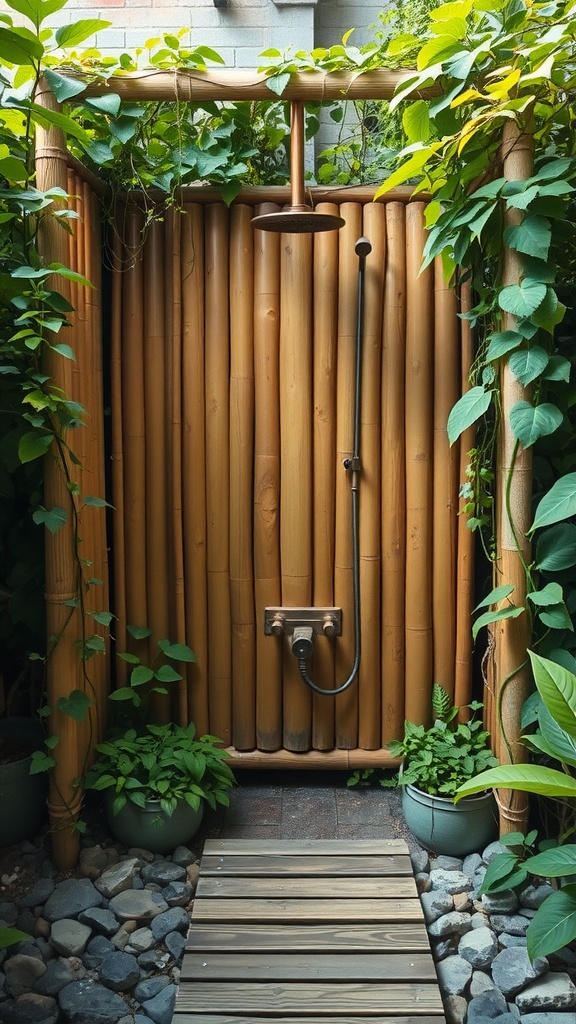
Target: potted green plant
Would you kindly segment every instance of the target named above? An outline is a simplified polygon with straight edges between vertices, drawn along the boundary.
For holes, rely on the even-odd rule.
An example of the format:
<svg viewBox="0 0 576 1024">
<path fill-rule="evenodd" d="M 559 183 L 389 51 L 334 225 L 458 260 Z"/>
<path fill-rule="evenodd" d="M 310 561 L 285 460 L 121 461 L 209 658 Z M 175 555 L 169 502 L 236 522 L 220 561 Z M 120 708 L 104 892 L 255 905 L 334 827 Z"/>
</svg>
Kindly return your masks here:
<svg viewBox="0 0 576 1024">
<path fill-rule="evenodd" d="M 477 714 L 483 706 L 474 701 L 468 707 L 472 714 L 468 722 L 458 722 L 459 708 L 452 705 L 449 695 L 440 685 L 434 684 L 432 694 L 433 725 L 429 728 L 406 721 L 403 740 L 389 743 L 388 748 L 394 756 L 403 758 L 397 781 L 402 787 L 402 808 L 408 826 L 415 837 L 425 847 L 435 852 L 459 856 L 480 849 L 488 843 L 494 834 L 496 823 L 494 800 L 491 790 L 455 805 L 454 797 L 460 785 L 485 770 L 499 764 L 489 746 L 489 736 Z"/>
<path fill-rule="evenodd" d="M 154 852 L 162 853 L 190 840 L 200 827 L 206 802 L 212 808 L 229 804 L 228 790 L 234 785 L 234 776 L 226 760 L 227 754 L 218 738 L 210 735 L 197 737 L 194 722 L 182 727 L 174 723 L 156 724 L 147 722 L 151 693 L 167 693 L 166 684 L 179 681 L 182 677 L 165 658 L 175 662 L 192 662 L 196 660 L 194 653 L 187 645 L 160 640 L 150 666 L 133 652 L 119 655 L 132 666 L 128 685 L 112 691 L 110 698 L 122 711 L 122 726 L 114 728 L 106 741 L 96 746 L 97 757 L 85 780 L 85 788 L 105 792 L 108 823 L 117 839 L 129 846 L 140 846 Z M 151 630 L 132 626 L 127 628 L 135 640 L 148 643 Z"/>
<path fill-rule="evenodd" d="M 228 789 L 235 783 L 232 771 L 226 762 L 227 752 L 220 747 L 216 737 L 206 735 L 196 739 L 194 723 L 184 726 L 169 723 L 164 725 L 148 724 L 141 733 L 133 728 L 96 746 L 98 757 L 86 778 L 86 788 L 105 791 L 109 825 L 117 839 L 129 846 L 140 846 L 153 852 L 165 852 L 191 839 L 200 826 L 206 802 L 212 807 L 229 804 Z"/>
</svg>

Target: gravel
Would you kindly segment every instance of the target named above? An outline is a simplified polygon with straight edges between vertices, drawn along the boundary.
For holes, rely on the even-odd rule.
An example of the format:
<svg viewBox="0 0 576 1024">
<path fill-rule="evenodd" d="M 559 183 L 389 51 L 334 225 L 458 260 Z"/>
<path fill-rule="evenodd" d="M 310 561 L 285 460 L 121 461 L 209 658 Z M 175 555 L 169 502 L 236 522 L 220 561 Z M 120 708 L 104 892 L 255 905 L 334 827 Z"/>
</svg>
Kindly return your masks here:
<svg viewBox="0 0 576 1024">
<path fill-rule="evenodd" d="M 26 841 L 14 849 L 16 868 L 0 891 L 0 925 L 16 925 L 30 934 L 30 939 L 0 952 L 0 1023 L 7 1024 L 171 1024 L 190 914 L 199 871 L 196 852 L 180 845 L 171 856 L 153 854 L 145 850 L 102 846 L 92 840 L 82 851 L 75 877 L 58 876 L 45 850 Z M 502 846 L 494 842 L 485 850 L 462 859 L 430 856 L 424 850 L 414 850 L 412 859 L 444 1002 L 447 1024 L 576 1024 L 576 949 L 574 945 L 531 964 L 526 951 L 526 932 L 530 919 L 551 889 L 547 884 L 529 886 L 519 895 L 510 892 L 491 897 L 477 895 L 486 866 Z M 28 876 L 19 866 L 34 865 Z"/>
</svg>

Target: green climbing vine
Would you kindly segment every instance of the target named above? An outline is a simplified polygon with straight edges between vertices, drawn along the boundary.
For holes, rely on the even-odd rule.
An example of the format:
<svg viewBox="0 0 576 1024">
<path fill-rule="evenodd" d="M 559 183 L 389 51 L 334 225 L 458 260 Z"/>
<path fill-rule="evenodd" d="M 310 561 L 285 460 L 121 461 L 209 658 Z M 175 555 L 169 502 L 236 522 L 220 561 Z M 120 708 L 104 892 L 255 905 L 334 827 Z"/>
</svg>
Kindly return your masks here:
<svg viewBox="0 0 576 1024">
<path fill-rule="evenodd" d="M 505 364 L 526 392 L 510 411 L 510 426 L 516 442 L 512 468 L 520 445 L 535 452 L 536 509 L 528 535 L 536 541 L 534 562 L 526 567 L 528 606 L 517 606 L 506 580 L 487 596 L 473 630 L 505 617 L 528 614 L 533 622 L 533 644 L 545 653 L 576 665 L 568 651 L 576 646 L 572 614 L 576 609 L 574 598 L 576 474 L 561 469 L 574 464 L 572 363 L 573 337 L 560 330 L 567 308 L 561 300 L 570 271 L 567 255 L 574 241 L 574 183 L 576 179 L 573 114 L 575 9 L 572 3 L 525 4 L 522 0 L 445 4 L 430 13 L 430 36 L 417 53 L 417 71 L 392 102 L 393 107 L 427 88 L 434 96 L 414 99 L 402 115 L 408 140 L 395 171 L 385 180 L 385 189 L 417 178 L 416 189 L 429 191 L 432 198 L 427 211 L 428 236 L 424 265 L 441 256 L 448 276 L 458 275 L 458 286 L 469 278 L 476 299 L 467 317 L 478 332 L 479 349 L 468 391 L 453 409 L 447 425 L 451 444 L 472 424 L 479 424 L 480 446 L 472 454 L 468 479 L 462 483 L 471 528 L 487 533 L 486 550 L 494 558 L 492 501 L 495 436 L 501 412 L 502 369 Z M 525 181 L 507 181 L 502 174 L 502 128 L 510 120 L 533 139 L 536 155 L 533 174 Z M 515 251 L 522 266 L 520 283 L 505 284 L 502 279 L 502 254 L 506 246 Z M 518 223 L 506 224 L 506 211 L 519 211 Z M 514 316 L 515 329 L 503 329 L 504 314 Z"/>
</svg>

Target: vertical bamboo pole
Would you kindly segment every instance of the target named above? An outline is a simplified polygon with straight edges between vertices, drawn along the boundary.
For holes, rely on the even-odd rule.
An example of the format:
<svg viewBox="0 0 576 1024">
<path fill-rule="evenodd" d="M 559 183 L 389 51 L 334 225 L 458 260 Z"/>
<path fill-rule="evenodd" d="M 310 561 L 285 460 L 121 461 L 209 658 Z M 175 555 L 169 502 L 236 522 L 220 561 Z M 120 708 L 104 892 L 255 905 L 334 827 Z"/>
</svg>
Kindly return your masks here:
<svg viewBox="0 0 576 1024">
<path fill-rule="evenodd" d="M 123 226 L 126 245 L 126 268 L 123 273 L 122 314 L 122 416 L 123 422 L 124 474 L 123 509 L 126 562 L 123 568 L 126 599 L 127 624 L 147 627 L 149 619 L 146 580 L 147 576 L 146 523 L 148 515 L 145 486 L 146 480 L 146 425 L 144 391 L 144 363 L 142 349 L 144 326 L 144 287 L 141 242 L 143 218 L 136 206 L 128 206 L 123 217 Z M 139 652 L 145 648 L 144 642 L 139 642 Z M 116 505 L 119 499 L 115 496 L 114 501 Z"/>
<path fill-rule="evenodd" d="M 406 510 L 405 477 L 405 400 L 406 294 L 406 234 L 405 205 L 397 202 L 388 202 L 385 207 L 387 236 L 383 326 L 382 376 L 382 490 L 381 494 L 382 544 L 382 705 L 381 732 L 383 744 L 402 735 L 405 699 L 405 590 L 406 544 L 405 516 Z"/>
<path fill-rule="evenodd" d="M 210 204 L 206 211 L 205 286 L 205 310 L 206 464 L 208 617 L 210 731 L 222 738 L 228 745 L 231 741 L 231 618 L 229 580 L 229 439 L 229 320 L 228 259 L 229 245 L 228 212 L 222 204 Z"/>
<path fill-rule="evenodd" d="M 74 311 L 69 315 L 70 327 L 64 336 L 74 352 L 72 367 L 72 392 L 76 400 L 84 410 L 80 428 L 74 431 L 73 446 L 79 490 L 74 500 L 78 514 L 77 531 L 78 580 L 82 590 L 82 611 L 79 619 L 81 643 L 98 630 L 90 615 L 95 610 L 93 589 L 87 592 L 80 582 L 83 574 L 81 566 L 94 565 L 94 521 L 89 509 L 83 510 L 83 496 L 95 493 L 91 478 L 90 453 L 90 417 L 92 404 L 90 400 L 92 333 L 86 310 L 86 290 L 77 282 L 71 282 L 69 299 Z M 89 213 L 84 205 L 83 183 L 72 170 L 68 169 L 67 189 L 70 196 L 69 205 L 79 217 L 71 222 L 71 232 L 68 236 L 68 254 L 67 265 L 86 277 L 87 272 L 86 247 Z M 87 765 L 93 743 L 92 736 L 97 704 L 96 679 L 99 655 L 83 662 L 83 687 L 90 700 L 89 712 L 83 722 L 77 723 L 76 736 L 77 757 L 81 776 Z M 88 575 L 96 574 L 92 568 Z"/>
<path fill-rule="evenodd" d="M 246 205 L 233 206 L 231 213 L 230 276 L 230 577 L 232 632 L 233 706 L 233 744 L 237 750 L 253 749 L 256 743 L 255 640 L 255 618 L 252 540 L 254 393 L 253 306 L 254 278 L 252 208 Z"/>
<path fill-rule="evenodd" d="M 426 321 L 424 311 L 433 309 L 433 273 L 431 269 L 420 272 L 425 237 L 424 220 L 424 203 L 409 203 L 406 213 L 407 258 L 406 396 L 406 538 L 406 719 L 418 723 L 429 720 L 432 679 L 432 505 L 433 349 L 433 324 L 431 316 Z"/>
<path fill-rule="evenodd" d="M 338 315 L 338 232 L 330 231 L 318 234 L 314 239 L 313 307 L 314 311 L 313 370 L 314 387 L 313 400 L 314 415 L 313 428 L 314 450 L 313 495 L 314 518 L 313 525 L 313 602 L 315 606 L 334 606 L 335 493 L 336 481 L 336 360 Z M 334 746 L 334 726 L 335 708 L 334 699 L 313 695 L 313 724 L 312 747 L 319 750 L 330 749 Z M 313 665 L 313 678 L 316 683 L 329 689 L 334 687 L 335 646 L 333 641 L 320 640 L 315 646 Z M 338 215 L 339 211 L 336 204 L 317 204 L 317 212 Z"/>
<path fill-rule="evenodd" d="M 343 468 L 343 461 L 352 455 L 354 420 L 354 398 L 358 259 L 354 251 L 355 243 L 362 233 L 362 206 L 358 203 L 343 203 L 340 212 L 346 223 L 339 232 L 339 287 L 336 416 L 337 459 L 336 482 L 335 559 L 335 604 L 343 609 L 343 634 L 336 642 L 336 681 L 338 685 L 347 678 L 354 660 L 352 546 L 350 480 Z M 343 749 L 356 747 L 358 742 L 358 681 L 336 699 L 335 720 L 335 745 Z"/>
<path fill-rule="evenodd" d="M 309 234 L 283 234 L 281 242 L 280 400 L 281 474 L 280 535 L 282 583 L 282 603 L 288 606 L 310 605 L 312 590 L 311 518 L 312 478 L 312 340 L 311 315 L 312 243 Z M 285 643 L 283 671 L 284 693 L 284 747 L 295 752 L 309 750 L 311 738 L 311 696 L 299 673 L 297 662 Z"/>
<path fill-rule="evenodd" d="M 258 230 L 254 234 L 254 369 L 255 381 L 254 498 L 254 554 L 255 600 L 257 621 L 256 636 L 256 654 L 257 746 L 259 750 L 270 751 L 279 749 L 282 742 L 282 641 L 264 636 L 261 626 L 265 606 L 277 606 L 281 603 L 279 510 L 280 492 L 279 375 L 280 255 L 280 235 Z M 256 216 L 278 210 L 271 204 L 262 204 L 256 208 Z"/>
<path fill-rule="evenodd" d="M 458 517 L 457 534 L 457 586 L 456 619 L 455 680 L 455 706 L 463 707 L 470 702 L 472 685 L 472 661 L 473 651 L 471 625 L 474 600 L 474 535 L 467 525 L 467 518 L 462 509 Z M 462 319 L 460 332 L 461 336 L 461 372 L 460 393 L 462 394 L 469 388 L 469 376 L 474 357 L 474 344 L 472 331 L 469 320 Z M 474 445 L 475 431 L 473 425 L 461 435 L 459 447 L 459 480 L 461 485 L 466 479 L 466 470 L 469 462 L 468 453 Z M 470 282 L 462 286 L 461 309 L 464 314 L 472 307 Z M 485 699 L 485 713 L 489 714 L 486 697 Z M 462 498 L 461 505 L 467 503 Z"/>
<path fill-rule="evenodd" d="M 448 416 L 460 393 L 460 345 L 455 292 L 445 281 L 441 257 L 434 262 L 434 366 L 433 397 L 433 562 L 432 585 L 434 681 L 442 685 L 453 698 L 455 685 L 454 675 L 456 638 L 456 590 L 458 462 L 458 447 L 449 445 L 447 433 Z"/>
<path fill-rule="evenodd" d="M 60 741 L 54 753 L 56 764 L 50 777 L 49 809 L 52 832 L 52 850 L 55 863 L 59 870 L 71 868 L 77 861 L 79 849 L 78 833 L 70 828 L 71 820 L 78 818 L 82 797 L 81 790 L 74 787 L 73 780 L 79 776 L 80 768 L 76 740 L 77 731 L 75 720 L 58 709 L 57 702 L 75 688 L 82 689 L 81 665 L 75 645 L 80 633 L 79 612 L 63 603 L 77 597 L 76 544 L 72 517 L 69 513 L 65 523 L 55 535 L 46 530 L 45 545 L 46 571 L 46 616 L 47 636 L 58 636 L 58 642 L 54 644 L 47 662 L 47 680 L 48 702 L 51 708 L 50 728 Z M 65 192 L 67 187 L 67 169 L 64 137 L 61 130 L 53 126 L 46 128 L 36 125 L 36 187 L 43 191 L 59 187 Z M 45 458 L 44 475 L 44 501 L 47 508 L 60 507 L 70 510 L 70 497 L 65 476 L 55 451 L 51 450 Z M 57 262 L 66 265 L 68 250 L 66 234 L 55 218 L 45 217 L 41 222 L 38 240 L 39 251 L 46 263 Z M 61 388 L 67 397 L 73 397 L 71 363 L 46 347 L 43 360 L 43 370 L 51 379 L 53 385 Z M 56 111 L 58 107 L 53 95 L 45 85 L 35 98 L 42 107 Z M 58 289 L 67 299 L 70 293 L 65 278 L 58 281 Z"/>
<path fill-rule="evenodd" d="M 102 332 L 102 312 L 101 229 L 98 203 L 88 184 L 83 183 L 83 197 L 86 214 L 85 246 L 86 260 L 86 276 L 93 285 L 93 289 L 86 289 L 86 300 L 85 305 L 91 349 L 89 380 L 90 386 L 90 398 L 87 404 L 89 415 L 89 429 L 88 470 L 93 494 L 100 498 L 106 498 Z M 89 575 L 102 582 L 91 586 L 92 606 L 96 611 L 109 610 L 109 588 L 106 508 L 96 507 L 86 510 L 84 517 L 90 516 L 93 521 L 93 569 Z M 106 722 L 106 704 L 109 687 L 109 634 L 107 628 L 93 623 L 93 629 L 105 640 L 106 652 L 95 657 L 93 683 L 95 691 L 96 711 L 96 739 L 102 739 Z"/>
<path fill-rule="evenodd" d="M 168 574 L 168 497 L 166 460 L 167 450 L 167 401 L 165 349 L 165 289 L 157 283 L 165 281 L 166 235 L 163 224 L 154 221 L 149 228 L 144 254 L 144 398 L 146 422 L 146 472 L 145 493 L 147 513 L 146 529 L 147 598 L 149 614 L 149 626 L 152 630 L 151 642 L 153 649 L 157 641 L 168 637 L 170 628 Z M 155 717 L 165 722 L 171 717 L 169 698 L 154 694 L 152 704 Z"/>
<path fill-rule="evenodd" d="M 169 449 L 170 455 L 168 468 L 170 565 L 171 595 L 171 635 L 178 642 L 186 642 L 186 599 L 184 583 L 183 501 L 182 462 L 182 277 L 181 224 L 183 217 L 180 211 L 173 209 L 168 212 L 166 220 L 167 235 L 166 272 L 166 332 L 167 368 Z M 182 726 L 188 724 L 191 718 L 188 702 L 188 689 L 185 667 L 179 666 L 179 672 L 184 676 L 177 686 L 177 719 Z"/>
<path fill-rule="evenodd" d="M 363 213 L 363 233 L 372 244 L 372 251 L 366 259 L 365 278 L 365 309 L 362 346 L 362 377 L 360 450 L 362 466 L 359 507 L 362 652 L 359 674 L 359 721 L 358 746 L 367 749 L 378 749 L 381 741 L 381 637 L 380 632 L 381 610 L 381 539 L 380 535 L 381 483 L 380 449 L 381 439 L 381 376 L 383 292 L 386 254 L 386 211 L 384 205 L 367 203 Z"/>
<path fill-rule="evenodd" d="M 205 375 L 204 288 L 204 210 L 199 204 L 185 204 L 182 231 L 182 412 L 183 428 L 182 475 L 184 563 L 185 587 L 186 635 L 197 657 L 197 663 L 187 667 L 188 715 L 196 724 L 198 735 L 205 734 L 209 729 L 208 696 L 208 642 L 206 552 L 206 432 L 204 379 Z"/>
<path fill-rule="evenodd" d="M 124 446 L 122 432 L 122 315 L 123 301 L 122 292 L 123 276 L 122 272 L 123 258 L 122 249 L 118 232 L 112 229 L 112 278 L 111 361 L 111 422 L 112 444 L 111 454 L 112 470 L 112 516 L 114 541 L 113 554 L 115 625 L 114 632 L 117 650 L 126 651 L 126 556 L 124 510 L 125 506 L 124 485 Z M 126 663 L 117 658 L 116 677 L 120 686 L 126 685 Z"/>
<path fill-rule="evenodd" d="M 526 536 L 531 520 L 532 468 L 532 451 L 517 443 L 510 427 L 510 411 L 518 401 L 526 400 L 529 394 L 504 362 L 501 368 L 502 413 L 500 431 L 499 499 L 501 523 L 498 553 L 500 580 L 513 586 L 512 599 L 517 606 L 526 606 L 526 578 L 519 550 L 526 565 L 531 562 L 531 545 Z M 494 633 L 498 650 L 498 673 L 496 684 L 501 716 L 498 724 L 501 730 L 499 756 L 502 762 L 523 762 L 527 757 L 526 749 L 520 741 L 520 723 L 522 706 L 530 691 L 531 676 L 527 650 L 530 640 L 528 616 L 523 614 L 515 619 L 505 619 L 495 623 Z M 522 133 L 514 121 L 504 126 L 502 146 L 504 176 L 509 180 L 524 180 L 533 173 L 533 137 Z M 500 832 L 523 831 L 526 826 L 528 811 L 528 795 L 515 791 L 499 791 Z M 523 259 L 516 251 L 505 248 L 502 281 L 503 286 L 517 284 L 523 275 Z M 513 209 L 506 212 L 505 221 L 509 226 L 521 223 L 523 213 Z M 515 318 L 504 313 L 503 330 L 515 329 Z"/>
</svg>

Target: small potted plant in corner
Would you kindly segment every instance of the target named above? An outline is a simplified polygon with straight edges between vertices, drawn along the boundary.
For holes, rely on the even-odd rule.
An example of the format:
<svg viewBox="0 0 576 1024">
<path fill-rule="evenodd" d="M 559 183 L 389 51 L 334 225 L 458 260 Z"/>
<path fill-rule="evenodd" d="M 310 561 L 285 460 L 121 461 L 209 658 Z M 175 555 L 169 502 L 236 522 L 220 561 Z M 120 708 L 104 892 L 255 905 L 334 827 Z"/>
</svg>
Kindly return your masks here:
<svg viewBox="0 0 576 1024">
<path fill-rule="evenodd" d="M 119 655 L 133 666 L 128 685 L 112 692 L 111 699 L 122 704 L 128 727 L 113 729 L 107 740 L 96 746 L 97 757 L 85 780 L 85 788 L 105 792 L 109 827 L 118 840 L 129 846 L 140 846 L 155 853 L 164 853 L 194 836 L 201 824 L 205 803 L 214 809 L 219 805 L 229 806 L 228 791 L 235 781 L 220 740 L 210 735 L 196 737 L 195 725 L 155 724 L 146 721 L 151 692 L 168 693 L 165 683 L 179 681 L 182 677 L 164 658 L 177 662 L 191 662 L 197 660 L 188 645 L 160 640 L 153 663 L 146 667 L 134 653 Z M 136 640 L 147 640 L 151 631 L 141 627 L 127 627 Z"/>
<path fill-rule="evenodd" d="M 489 736 L 477 714 L 483 706 L 476 701 L 467 706 L 473 714 L 468 722 L 457 722 L 459 708 L 452 705 L 449 695 L 440 685 L 434 683 L 432 697 L 433 725 L 429 728 L 406 721 L 403 741 L 392 741 L 387 747 L 393 756 L 403 758 L 396 784 L 402 785 L 402 808 L 409 830 L 424 847 L 435 852 L 460 856 L 483 848 L 493 837 L 496 826 L 494 798 L 491 790 L 455 804 L 454 797 L 460 785 L 485 770 L 499 763 L 489 747 Z"/>
</svg>

